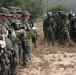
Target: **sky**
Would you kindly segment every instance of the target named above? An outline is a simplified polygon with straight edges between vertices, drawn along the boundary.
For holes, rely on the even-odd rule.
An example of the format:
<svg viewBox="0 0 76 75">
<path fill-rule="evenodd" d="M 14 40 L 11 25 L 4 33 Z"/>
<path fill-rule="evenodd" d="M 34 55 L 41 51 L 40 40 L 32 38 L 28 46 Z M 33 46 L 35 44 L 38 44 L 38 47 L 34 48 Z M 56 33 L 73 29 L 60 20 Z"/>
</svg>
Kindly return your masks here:
<svg viewBox="0 0 76 75">
<path fill-rule="evenodd" d="M 53 7 L 60 4 L 65 6 L 66 7 L 71 11 L 75 13 L 76 13 L 76 0 L 44 0 L 47 7 L 48 5 L 48 8 Z"/>
</svg>

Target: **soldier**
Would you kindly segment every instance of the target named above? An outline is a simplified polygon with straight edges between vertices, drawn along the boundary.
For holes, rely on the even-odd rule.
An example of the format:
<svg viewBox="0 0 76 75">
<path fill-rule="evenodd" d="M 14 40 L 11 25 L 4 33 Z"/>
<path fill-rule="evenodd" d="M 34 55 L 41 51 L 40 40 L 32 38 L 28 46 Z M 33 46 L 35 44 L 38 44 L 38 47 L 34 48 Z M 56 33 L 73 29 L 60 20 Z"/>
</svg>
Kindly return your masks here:
<svg viewBox="0 0 76 75">
<path fill-rule="evenodd" d="M 20 34 L 21 34 L 21 32 L 24 33 L 25 31 L 24 29 L 23 32 L 19 30 L 22 30 L 24 28 L 24 25 L 21 22 L 22 21 L 21 15 L 22 16 L 22 11 L 21 8 L 16 7 L 16 10 L 17 10 L 17 20 L 19 22 L 19 29 L 17 31 L 19 31 Z M 23 55 L 22 54 L 23 52 L 22 46 L 21 43 L 18 44 L 19 47 L 19 63 L 21 63 L 22 64 L 22 57 Z M 19 37 L 18 38 L 20 39 Z M 20 35 L 19 35 L 20 36 Z"/>
<path fill-rule="evenodd" d="M 22 12 L 21 8 L 16 7 L 17 13 L 17 19 L 21 21 Z"/>
<path fill-rule="evenodd" d="M 64 17 L 61 23 L 62 27 L 61 30 L 62 28 L 62 37 L 64 40 L 62 41 L 67 40 L 65 41 L 70 42 L 70 33 L 69 35 L 70 27 L 70 22 L 68 18 L 68 14 L 64 14 Z"/>
<path fill-rule="evenodd" d="M 1 73 L 0 74 L 3 75 L 8 75 L 9 69 L 10 69 L 8 57 L 6 46 L 6 41 L 4 40 L 2 35 L 4 35 L 3 27 L 1 25 L 0 28 L 0 61 L 1 69 Z"/>
<path fill-rule="evenodd" d="M 31 38 L 30 34 L 31 30 L 31 27 L 29 23 L 30 16 L 31 14 L 30 15 L 28 11 L 24 11 L 22 14 L 22 22 L 25 27 L 25 29 L 26 35 L 22 35 L 23 37 L 22 41 L 23 53 L 23 64 L 26 65 L 28 61 L 29 58 L 30 60 L 30 55 L 31 43 Z M 25 36 L 25 40 L 24 38 Z"/>
<path fill-rule="evenodd" d="M 52 43 L 52 47 L 54 44 L 55 34 L 55 30 L 56 24 L 53 18 L 52 19 L 52 14 L 53 13 L 49 12 L 47 14 L 47 19 L 45 19 L 43 25 L 44 37 L 46 37 L 49 44 L 50 44 L 51 41 Z"/>
<path fill-rule="evenodd" d="M 70 36 L 72 40 L 74 37 L 74 20 L 73 13 L 71 12 L 69 12 L 68 18 L 70 21 Z"/>
<path fill-rule="evenodd" d="M 76 41 L 76 15 L 75 13 L 75 17 L 72 23 L 73 23 L 72 26 L 73 24 L 72 29 L 73 38 L 72 36 L 73 39 L 72 39 L 75 43 Z"/>
<path fill-rule="evenodd" d="M 63 15 L 62 11 L 58 11 L 60 12 L 56 13 L 56 17 L 54 18 L 56 22 L 57 26 L 56 25 L 55 37 L 56 35 L 56 39 L 60 44 L 61 38 L 61 33 L 62 35 L 61 30 L 61 21 L 63 18 L 62 19 Z"/>
<path fill-rule="evenodd" d="M 10 27 L 9 29 L 9 25 L 5 22 L 8 21 L 7 15 L 8 16 L 10 16 L 10 14 L 6 8 L 2 7 L 0 8 L 1 12 L 1 19 L 2 19 L 1 23 L 3 26 L 4 34 L 2 35 L 3 37 L 3 39 L 6 43 L 6 51 L 8 55 L 6 57 L 10 55 L 12 55 L 11 49 L 12 47 L 12 43 L 10 39 L 8 37 L 9 32 L 8 34 Z M 10 66 L 10 70 L 11 68 L 11 60 L 9 64 Z M 10 60 L 10 59 L 9 58 L 9 60 Z"/>
<path fill-rule="evenodd" d="M 55 13 L 53 18 L 54 18 L 55 21 L 57 26 L 56 25 L 55 36 L 55 40 L 58 41 L 59 41 L 60 36 L 59 38 L 60 30 L 60 22 L 61 20 L 58 14 L 59 13 Z"/>
<path fill-rule="evenodd" d="M 8 50 L 12 48 L 12 44 L 10 39 L 8 37 L 9 26 L 8 25 L 6 22 L 8 20 L 7 16 L 10 16 L 10 12 L 9 14 L 8 11 L 6 8 L 2 7 L 0 9 L 1 10 L 1 14 L 4 14 L 0 16 L 2 20 L 0 20 L 4 30 L 3 39 L 5 42 L 6 40 L 6 44 L 7 50 Z M 8 40 L 10 41 L 7 41 Z"/>
<path fill-rule="evenodd" d="M 17 64 L 14 69 L 15 69 L 15 74 L 18 68 L 19 68 L 19 64 L 22 62 L 21 57 L 22 59 L 22 54 L 21 41 L 19 38 L 20 34 L 24 32 L 22 28 L 21 29 L 22 25 L 20 21 L 19 22 L 20 18 L 20 15 L 18 14 L 21 14 L 21 10 L 20 12 L 18 8 L 13 6 L 9 6 L 8 8 L 9 8 L 11 15 L 12 13 L 11 25 L 12 26 L 10 26 L 12 31 L 14 31 L 15 36 L 12 35 L 14 39 L 13 43 L 13 47 L 15 51 L 16 54 L 15 61 Z"/>
<path fill-rule="evenodd" d="M 7 61 L 4 50 L 4 47 L 1 46 L 2 45 L 6 42 L 4 41 L 1 39 L 0 38 L 0 59 L 1 71 L 1 75 L 5 75 L 6 73 L 6 62 L 7 64 L 6 60 Z M 1 38 L 2 38 L 2 37 L 1 36 Z"/>
<path fill-rule="evenodd" d="M 61 29 L 62 25 L 61 27 L 61 22 L 63 18 L 63 14 L 62 11 L 58 11 L 56 14 L 56 17 L 54 18 L 56 23 L 56 29 L 55 34 L 56 40 L 60 43 L 61 43 L 61 39 L 63 38 L 61 38 L 62 34 Z"/>
</svg>

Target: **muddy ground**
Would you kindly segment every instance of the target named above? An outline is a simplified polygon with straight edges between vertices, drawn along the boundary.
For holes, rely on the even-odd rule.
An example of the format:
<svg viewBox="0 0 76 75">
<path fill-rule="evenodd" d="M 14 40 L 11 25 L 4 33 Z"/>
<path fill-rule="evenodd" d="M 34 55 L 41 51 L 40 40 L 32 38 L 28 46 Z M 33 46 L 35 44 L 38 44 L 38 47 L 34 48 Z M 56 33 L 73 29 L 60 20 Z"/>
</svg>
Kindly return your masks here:
<svg viewBox="0 0 76 75">
<path fill-rule="evenodd" d="M 35 25 L 37 29 L 39 35 L 37 43 L 37 48 L 34 48 L 34 45 L 32 50 L 31 53 L 31 60 L 29 60 L 27 67 L 22 67 L 20 68 L 18 74 L 16 75 L 76 75 L 76 47 L 72 47 L 62 46 L 56 43 L 55 46 L 51 46 L 49 47 L 45 42 L 44 44 L 43 38 L 42 23 L 36 23 Z"/>
</svg>

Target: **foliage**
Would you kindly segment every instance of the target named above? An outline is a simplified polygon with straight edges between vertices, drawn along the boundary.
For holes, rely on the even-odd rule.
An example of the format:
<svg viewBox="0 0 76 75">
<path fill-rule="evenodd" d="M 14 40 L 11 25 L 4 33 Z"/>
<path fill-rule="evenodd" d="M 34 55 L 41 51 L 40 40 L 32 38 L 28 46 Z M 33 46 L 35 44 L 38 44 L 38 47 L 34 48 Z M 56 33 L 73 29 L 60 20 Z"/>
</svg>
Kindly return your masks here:
<svg viewBox="0 0 76 75">
<path fill-rule="evenodd" d="M 13 47 L 15 47 L 16 44 L 20 44 L 21 42 L 18 36 L 16 36 L 13 43 Z"/>
<path fill-rule="evenodd" d="M 35 37 L 36 35 L 33 31 L 29 32 L 28 30 L 26 33 L 26 39 L 30 39 L 30 37 Z"/>
<path fill-rule="evenodd" d="M 51 8 L 50 10 L 51 12 L 55 12 L 59 11 L 68 12 L 69 11 L 65 6 L 61 5 L 57 5 L 57 6 Z"/>
<path fill-rule="evenodd" d="M 43 15 L 43 14 L 45 10 L 45 6 L 43 0 L 25 0 L 25 4 L 23 5 L 27 6 L 24 8 L 32 14 L 32 18 L 36 18 L 37 16 L 37 18 Z"/>
<path fill-rule="evenodd" d="M 26 41 L 27 46 L 30 42 L 29 40 L 31 37 L 35 37 L 37 35 L 32 31 L 30 32 L 28 31 L 27 30 L 25 39 Z"/>
</svg>

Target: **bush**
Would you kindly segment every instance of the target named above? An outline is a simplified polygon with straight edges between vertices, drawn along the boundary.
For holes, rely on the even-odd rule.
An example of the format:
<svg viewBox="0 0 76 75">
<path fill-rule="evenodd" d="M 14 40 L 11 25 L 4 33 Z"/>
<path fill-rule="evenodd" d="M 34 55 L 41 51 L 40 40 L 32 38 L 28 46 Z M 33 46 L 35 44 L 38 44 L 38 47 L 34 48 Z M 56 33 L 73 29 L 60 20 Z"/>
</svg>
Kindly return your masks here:
<svg viewBox="0 0 76 75">
<path fill-rule="evenodd" d="M 66 12 L 70 12 L 69 11 L 65 6 L 61 5 L 57 5 L 57 6 L 51 8 L 50 11 L 54 13 L 58 11 Z"/>
</svg>

